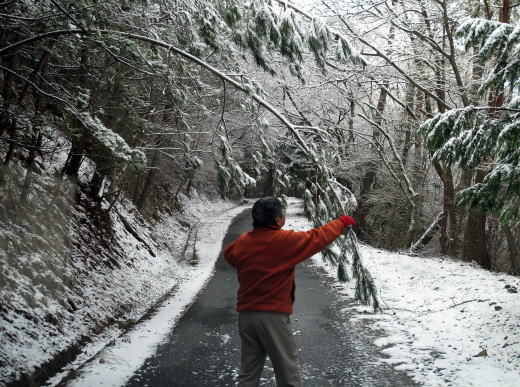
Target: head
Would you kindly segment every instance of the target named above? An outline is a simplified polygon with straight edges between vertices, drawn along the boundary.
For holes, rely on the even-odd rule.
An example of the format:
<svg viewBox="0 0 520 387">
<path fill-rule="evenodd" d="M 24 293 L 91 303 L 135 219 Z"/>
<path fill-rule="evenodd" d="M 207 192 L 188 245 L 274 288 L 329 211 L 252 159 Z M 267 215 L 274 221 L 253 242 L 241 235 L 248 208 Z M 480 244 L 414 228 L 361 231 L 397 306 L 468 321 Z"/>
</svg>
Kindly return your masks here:
<svg viewBox="0 0 520 387">
<path fill-rule="evenodd" d="M 272 226 L 276 226 L 280 228 L 285 224 L 285 210 L 284 210 L 281 202 L 277 198 L 271 197 L 266 197 L 260 199 L 255 202 L 252 209 L 253 225 L 254 228 L 268 227 Z"/>
</svg>

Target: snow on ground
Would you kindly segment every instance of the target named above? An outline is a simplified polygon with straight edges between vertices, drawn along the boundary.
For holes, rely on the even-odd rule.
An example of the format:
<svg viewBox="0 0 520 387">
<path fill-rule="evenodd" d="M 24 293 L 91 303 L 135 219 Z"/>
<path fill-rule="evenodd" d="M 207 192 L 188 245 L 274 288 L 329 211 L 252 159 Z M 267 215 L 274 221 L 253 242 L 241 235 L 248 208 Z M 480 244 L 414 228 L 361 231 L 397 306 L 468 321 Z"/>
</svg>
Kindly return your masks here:
<svg viewBox="0 0 520 387">
<path fill-rule="evenodd" d="M 94 359 L 81 368 L 78 367 L 89 357 L 84 356 L 77 359 L 69 368 L 67 372 L 63 372 L 52 379 L 47 385 L 55 385 L 72 369 L 79 368 L 76 378 L 67 384 L 71 386 L 119 386 L 124 384 L 134 372 L 143 364 L 146 359 L 154 354 L 155 349 L 174 327 L 176 322 L 206 283 L 213 273 L 215 263 L 220 252 L 223 238 L 232 219 L 251 204 L 245 204 L 229 208 L 229 202 L 206 202 L 193 200 L 184 202 L 184 210 L 194 218 L 201 219 L 200 228 L 204 230 L 199 233 L 195 245 L 195 251 L 198 258 L 196 265 L 186 262 L 177 266 L 175 273 L 177 285 L 172 297 L 168 298 L 163 304 L 159 306 L 153 316 L 136 325 L 132 330 L 120 336 L 94 356 Z M 170 244 L 175 242 L 176 236 L 174 232 L 176 225 L 171 225 L 166 222 L 159 229 L 158 233 L 162 235 L 162 239 Z M 99 344 L 94 344 L 86 353 L 92 355 L 93 351 L 99 351 Z M 170 220 L 176 222 L 174 218 Z"/>
<path fill-rule="evenodd" d="M 155 223 L 142 217 L 130 201 L 123 198 L 111 211 L 101 211 L 80 191 L 63 179 L 58 179 L 50 173 L 35 176 L 31 191 L 31 199 L 23 206 L 8 201 L 18 201 L 20 182 L 25 176 L 24 169 L 14 164 L 10 176 L 9 193 L 0 206 L 0 385 L 38 372 L 38 367 L 55 359 L 65 359 L 78 349 L 82 350 L 76 361 L 65 369 L 60 376 L 87 360 L 138 320 L 165 295 L 176 291 L 176 287 L 181 287 L 187 273 L 193 271 L 198 260 L 193 248 L 193 241 L 199 237 L 197 231 L 200 220 L 216 218 L 237 205 L 233 202 L 211 199 L 193 192 L 192 199 L 179 195 L 178 211 L 162 215 L 161 220 Z M 86 162 L 83 174 L 88 174 L 90 166 Z M 102 206 L 106 209 L 108 203 L 103 201 Z M 51 164 L 46 170 L 54 170 Z"/>
<path fill-rule="evenodd" d="M 374 277 L 380 291 L 385 312 L 372 315 L 370 307 L 354 306 L 359 313 L 352 319 L 353 324 L 366 318 L 373 321 L 373 327 L 379 334 L 375 344 L 381 348 L 382 355 L 379 361 L 390 363 L 397 369 L 407 372 L 418 383 L 425 386 L 492 386 L 511 387 L 520 385 L 520 294 L 507 289 L 520 289 L 520 278 L 485 271 L 471 264 L 440 258 L 422 258 L 384 251 L 363 245 L 361 249 L 365 264 Z M 78 378 L 69 384 L 73 386 L 121 386 L 145 360 L 172 329 L 178 319 L 210 277 L 226 230 L 232 218 L 247 206 L 240 206 L 225 212 L 223 204 L 220 215 L 207 215 L 207 207 L 199 203 L 189 210 L 198 217 L 208 219 L 204 227 L 205 233 L 199 237 L 195 248 L 200 260 L 197 266 L 186 264 L 179 275 L 176 294 L 159 307 L 156 314 L 116 340 L 96 355 L 95 359 L 80 370 Z M 290 198 L 286 228 L 298 230 L 309 229 L 312 224 L 302 216 L 301 202 Z M 351 299 L 354 293 L 354 283 L 340 284 L 334 285 L 341 296 Z M 313 263 L 335 278 L 337 270 L 324 263 L 320 255 L 313 257 Z M 163 223 L 162 238 L 172 244 L 176 236 L 167 231 L 174 226 Z M 91 346 L 90 355 L 98 351 L 100 342 Z M 84 357 L 70 367 L 75 368 L 84 361 Z M 55 384 L 63 375 L 52 380 Z M 487 355 L 478 356 L 484 349 Z"/>
<path fill-rule="evenodd" d="M 513 276 L 486 271 L 474 265 L 450 259 L 417 257 L 376 249 L 369 246 L 362 246 L 361 251 L 365 265 L 373 276 L 379 289 L 385 310 L 383 314 L 371 314 L 371 308 L 358 306 L 359 314 L 352 320 L 372 319 L 374 329 L 382 330 L 383 336 L 375 342 L 386 356 L 380 359 L 407 373 L 420 384 L 426 386 L 487 386 L 520 387 L 520 292 L 520 279 Z M 300 230 L 312 228 L 310 222 L 302 216 L 301 202 L 291 198 L 289 204 L 286 228 Z M 316 266 L 324 268 L 330 276 L 336 277 L 336 269 L 326 264 L 318 253 L 313 259 Z M 354 293 L 354 283 L 346 283 L 339 291 L 344 297 L 352 298 Z"/>
</svg>

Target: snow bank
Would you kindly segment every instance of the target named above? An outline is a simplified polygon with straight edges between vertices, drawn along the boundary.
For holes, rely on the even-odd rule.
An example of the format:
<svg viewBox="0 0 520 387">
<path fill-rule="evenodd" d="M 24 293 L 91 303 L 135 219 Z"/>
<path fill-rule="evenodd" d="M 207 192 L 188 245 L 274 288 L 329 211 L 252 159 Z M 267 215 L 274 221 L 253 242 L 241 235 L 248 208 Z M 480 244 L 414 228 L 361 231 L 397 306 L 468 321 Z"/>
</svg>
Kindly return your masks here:
<svg viewBox="0 0 520 387">
<path fill-rule="evenodd" d="M 9 205 L 9 200 L 18 200 L 18 193 L 11 193 L 0 205 L 0 384 L 25 377 L 25 384 L 39 383 L 46 377 L 48 369 L 56 367 L 55 359 L 71 360 L 85 344 L 90 342 L 79 357 L 78 362 L 86 359 L 127 329 L 166 294 L 181 289 L 188 273 L 195 274 L 200 266 L 194 266 L 200 258 L 193 254 L 193 243 L 197 236 L 197 226 L 202 219 L 211 219 L 237 204 L 196 195 L 190 200 L 183 196 L 180 200 L 181 212 L 163 216 L 159 223 L 153 224 L 141 217 L 130 201 L 124 200 L 110 211 L 101 211 L 80 192 L 64 180 L 58 179 L 49 174 L 35 176 L 30 200 L 23 206 L 17 204 Z M 14 166 L 11 179 L 24 178 L 23 170 Z"/>
<path fill-rule="evenodd" d="M 397 369 L 407 372 L 415 381 L 426 386 L 520 386 L 520 292 L 520 279 L 513 276 L 489 272 L 469 263 L 440 258 L 422 258 L 384 251 L 363 245 L 361 249 L 365 265 L 373 275 L 381 295 L 385 312 L 381 314 L 371 314 L 371 308 L 359 306 L 359 315 L 353 319 L 374 319 L 373 329 L 381 329 L 386 335 L 375 342 L 386 356 L 379 361 L 390 363 Z M 292 199 L 289 204 L 287 229 L 308 229 L 312 226 L 303 216 L 300 202 Z M 316 265 L 322 267 L 332 276 L 336 277 L 336 269 L 328 266 L 318 254 L 313 259 Z M 334 285 L 344 287 L 338 291 L 342 296 L 351 298 L 354 293 L 354 287 L 352 283 Z"/>
<path fill-rule="evenodd" d="M 188 250 L 196 254 L 196 262 L 190 257 L 182 262 L 171 262 L 175 267 L 175 275 L 167 280 L 175 279 L 175 291 L 159 306 L 152 316 L 146 319 L 124 334 L 117 332 L 118 336 L 111 341 L 109 346 L 101 348 L 100 344 L 106 344 L 106 338 L 100 343 L 93 344 L 73 363 L 46 384 L 52 386 L 58 383 L 72 371 L 76 371 L 75 378 L 66 385 L 71 386 L 122 386 L 146 359 L 154 354 L 156 348 L 171 331 L 185 310 L 192 302 L 214 272 L 214 265 L 220 252 L 223 238 L 232 219 L 239 213 L 249 206 L 249 204 L 231 207 L 229 202 L 205 201 L 203 197 L 183 201 L 185 211 L 190 218 L 200 220 L 191 226 L 201 230 L 197 239 L 192 245 L 188 242 L 182 248 L 182 240 L 176 232 L 180 226 L 175 218 L 168 218 L 156 228 L 158 237 L 162 240 L 175 245 L 184 253 Z M 81 365 L 95 353 L 95 357 L 83 366 Z"/>
</svg>

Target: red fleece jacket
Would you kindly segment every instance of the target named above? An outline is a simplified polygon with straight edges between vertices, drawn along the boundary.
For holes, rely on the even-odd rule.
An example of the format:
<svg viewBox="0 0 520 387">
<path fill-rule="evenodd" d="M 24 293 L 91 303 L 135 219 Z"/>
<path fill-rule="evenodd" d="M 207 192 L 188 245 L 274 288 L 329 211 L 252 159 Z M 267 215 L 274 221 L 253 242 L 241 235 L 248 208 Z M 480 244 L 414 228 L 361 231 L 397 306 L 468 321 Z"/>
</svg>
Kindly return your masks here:
<svg viewBox="0 0 520 387">
<path fill-rule="evenodd" d="M 291 314 L 294 300 L 294 291 L 295 265 L 310 257 L 323 249 L 333 242 L 343 231 L 345 226 L 341 220 L 337 219 L 318 228 L 303 232 L 270 228 L 262 228 L 254 229 L 243 234 L 225 248 L 224 257 L 237 271 L 239 286 L 237 298 L 237 311 L 253 310 L 286 313 Z"/>
</svg>

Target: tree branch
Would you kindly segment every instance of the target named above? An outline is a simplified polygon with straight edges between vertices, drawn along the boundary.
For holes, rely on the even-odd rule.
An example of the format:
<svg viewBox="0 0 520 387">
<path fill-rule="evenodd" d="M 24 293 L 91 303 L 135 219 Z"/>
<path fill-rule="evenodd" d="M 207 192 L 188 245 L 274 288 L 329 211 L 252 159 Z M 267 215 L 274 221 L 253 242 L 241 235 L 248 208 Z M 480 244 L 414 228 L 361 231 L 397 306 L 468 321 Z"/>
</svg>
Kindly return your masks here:
<svg viewBox="0 0 520 387">
<path fill-rule="evenodd" d="M 420 90 L 429 96 L 436 101 L 441 105 L 446 107 L 447 109 L 451 109 L 451 106 L 437 96 L 421 85 L 412 78 L 402 69 L 396 64 L 386 55 L 374 46 L 354 32 L 352 28 L 348 24 L 342 16 L 337 14 L 325 1 L 322 1 L 323 5 L 333 12 L 336 17 L 346 26 L 349 31 L 355 35 L 358 40 L 376 52 L 377 55 L 385 60 L 389 64 L 394 68 L 401 74 L 411 83 Z"/>
<path fill-rule="evenodd" d="M 402 175 L 405 181 L 407 190 L 409 195 L 411 196 L 410 201 L 413 207 L 415 206 L 414 198 L 418 195 L 414 190 L 408 177 L 401 158 L 395 147 L 393 140 L 382 126 L 362 114 L 357 114 L 359 116 L 372 125 L 373 125 L 385 136 L 388 141 L 393 154 L 397 161 Z"/>
</svg>

